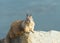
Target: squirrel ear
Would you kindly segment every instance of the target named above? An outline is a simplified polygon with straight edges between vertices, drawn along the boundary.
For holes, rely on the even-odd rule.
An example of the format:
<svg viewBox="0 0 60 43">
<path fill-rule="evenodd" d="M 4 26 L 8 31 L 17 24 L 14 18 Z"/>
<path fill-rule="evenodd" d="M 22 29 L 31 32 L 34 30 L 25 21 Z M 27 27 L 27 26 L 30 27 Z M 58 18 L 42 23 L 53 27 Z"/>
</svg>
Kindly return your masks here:
<svg viewBox="0 0 60 43">
<path fill-rule="evenodd" d="M 31 17 L 32 17 L 31 13 L 30 16 Z"/>
<path fill-rule="evenodd" d="M 25 15 L 28 17 L 28 14 Z"/>
<path fill-rule="evenodd" d="M 30 17 L 28 16 L 32 17 L 31 13 L 30 15 L 28 14 L 25 15 L 28 17 Z"/>
</svg>

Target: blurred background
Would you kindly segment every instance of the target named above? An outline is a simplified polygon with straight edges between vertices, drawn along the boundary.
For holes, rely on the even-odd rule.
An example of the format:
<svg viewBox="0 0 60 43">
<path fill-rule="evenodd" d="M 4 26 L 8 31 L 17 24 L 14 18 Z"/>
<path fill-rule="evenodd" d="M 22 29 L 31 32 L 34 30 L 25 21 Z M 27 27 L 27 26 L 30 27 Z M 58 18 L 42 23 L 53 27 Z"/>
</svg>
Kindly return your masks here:
<svg viewBox="0 0 60 43">
<path fill-rule="evenodd" d="M 21 20 L 25 19 L 26 15 L 26 13 L 31 14 L 32 14 L 33 17 L 36 24 L 35 26 L 35 30 L 45 31 L 54 30 L 60 31 L 60 0 L 0 0 L 0 38 L 1 38 L 5 37 L 10 28 L 11 23 L 16 20 Z"/>
</svg>

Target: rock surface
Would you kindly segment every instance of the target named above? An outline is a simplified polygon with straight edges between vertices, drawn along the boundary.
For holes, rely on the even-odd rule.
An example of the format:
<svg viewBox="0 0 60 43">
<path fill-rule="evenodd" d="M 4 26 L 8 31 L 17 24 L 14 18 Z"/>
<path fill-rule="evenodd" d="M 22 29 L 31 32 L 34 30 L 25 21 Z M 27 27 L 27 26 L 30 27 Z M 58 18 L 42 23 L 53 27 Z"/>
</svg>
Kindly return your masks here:
<svg viewBox="0 0 60 43">
<path fill-rule="evenodd" d="M 58 31 L 47 31 L 49 32 L 41 31 L 36 31 L 33 33 L 28 34 L 24 34 L 20 37 L 15 38 L 17 39 L 13 39 L 12 38 L 11 43 L 60 43 L 60 32 Z M 0 43 L 6 43 L 7 42 L 6 39 L 2 39 L 1 38 Z"/>
</svg>

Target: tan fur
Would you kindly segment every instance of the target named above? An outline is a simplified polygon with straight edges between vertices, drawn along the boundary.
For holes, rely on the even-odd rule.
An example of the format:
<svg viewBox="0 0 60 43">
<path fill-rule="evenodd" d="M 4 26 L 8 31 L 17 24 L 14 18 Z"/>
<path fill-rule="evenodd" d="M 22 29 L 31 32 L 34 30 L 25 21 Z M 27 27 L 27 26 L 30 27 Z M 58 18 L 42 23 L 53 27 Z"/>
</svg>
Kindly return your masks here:
<svg viewBox="0 0 60 43">
<path fill-rule="evenodd" d="M 29 31 L 34 32 L 34 29 L 35 23 L 32 17 L 33 16 L 27 16 L 25 21 L 23 22 L 22 23 L 22 27 L 23 27 L 25 32 L 31 32 Z"/>
<path fill-rule="evenodd" d="M 23 34 L 24 30 L 21 26 L 22 21 L 18 20 L 14 22 L 11 24 L 11 27 L 8 33 L 8 35 L 11 37 L 9 38 L 14 38 Z"/>
<path fill-rule="evenodd" d="M 30 16 L 26 18 L 26 20 L 18 20 L 12 23 L 11 26 L 11 27 L 9 31 L 7 36 L 9 36 L 11 38 L 16 38 L 17 36 L 21 36 L 23 33 L 32 31 L 33 33 L 35 24 L 33 20 L 30 19 L 34 19 Z"/>
</svg>

